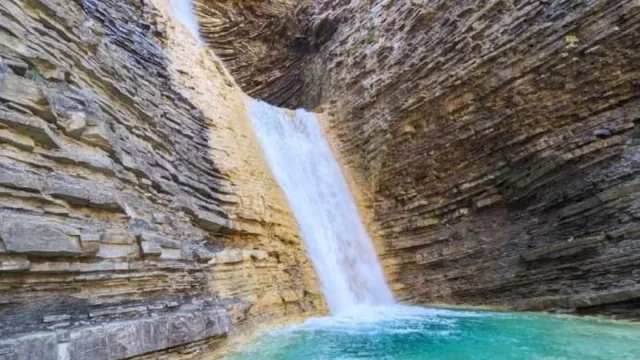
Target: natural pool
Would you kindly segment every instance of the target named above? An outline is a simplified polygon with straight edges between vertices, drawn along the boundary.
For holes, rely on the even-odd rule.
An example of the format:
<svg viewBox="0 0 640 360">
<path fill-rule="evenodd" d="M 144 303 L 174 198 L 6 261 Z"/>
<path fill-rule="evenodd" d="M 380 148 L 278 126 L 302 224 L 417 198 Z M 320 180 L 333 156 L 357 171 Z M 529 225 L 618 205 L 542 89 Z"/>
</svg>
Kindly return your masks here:
<svg viewBox="0 0 640 360">
<path fill-rule="evenodd" d="M 545 360 L 576 359 L 640 359 L 640 325 L 636 324 L 540 314 L 454 310 L 400 306 L 361 309 L 348 315 L 311 319 L 304 323 L 268 331 L 241 349 L 225 358 L 229 360 L 316 360 L 339 359 L 345 360 L 360 359 L 402 360 L 427 359 L 433 360 L 482 359 L 530 359 Z"/>
</svg>

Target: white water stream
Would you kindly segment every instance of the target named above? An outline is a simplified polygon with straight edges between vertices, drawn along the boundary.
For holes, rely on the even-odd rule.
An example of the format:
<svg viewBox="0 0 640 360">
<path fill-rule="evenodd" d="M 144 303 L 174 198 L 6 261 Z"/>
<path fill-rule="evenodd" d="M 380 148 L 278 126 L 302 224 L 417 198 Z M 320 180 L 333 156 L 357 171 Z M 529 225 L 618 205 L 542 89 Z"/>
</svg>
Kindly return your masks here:
<svg viewBox="0 0 640 360">
<path fill-rule="evenodd" d="M 288 111 L 257 100 L 252 100 L 248 108 L 252 123 L 268 163 L 277 181 L 284 192 L 296 219 L 310 257 L 321 282 L 325 297 L 333 314 L 344 313 L 360 306 L 385 305 L 394 304 L 393 296 L 387 285 L 370 239 L 362 222 L 345 180 L 325 138 L 315 115 L 304 110 Z"/>
<path fill-rule="evenodd" d="M 370 239 L 362 222 L 345 180 L 325 138 L 315 115 L 304 110 L 288 111 L 257 100 L 252 100 L 249 105 L 249 113 L 253 127 L 269 165 L 279 185 L 282 189 L 294 214 L 311 260 L 320 279 L 324 295 L 333 314 L 343 314 L 363 307 L 394 304 L 394 298 L 385 280 Z M 201 43 L 196 17 L 191 0 L 171 0 L 172 10 L 176 19 L 184 24 Z"/>
</svg>

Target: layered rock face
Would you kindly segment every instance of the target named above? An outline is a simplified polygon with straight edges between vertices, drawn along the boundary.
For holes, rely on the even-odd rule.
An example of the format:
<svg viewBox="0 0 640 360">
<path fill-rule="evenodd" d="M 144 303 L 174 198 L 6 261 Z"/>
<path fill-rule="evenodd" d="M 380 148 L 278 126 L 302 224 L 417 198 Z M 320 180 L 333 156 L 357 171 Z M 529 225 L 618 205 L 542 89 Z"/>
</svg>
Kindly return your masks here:
<svg viewBox="0 0 640 360">
<path fill-rule="evenodd" d="M 361 180 L 373 208 L 375 232 L 388 277 L 400 299 L 417 303 L 437 302 L 502 305 L 528 309 L 548 309 L 638 317 L 640 246 L 640 82 L 640 53 L 636 47 L 640 32 L 640 4 L 636 1 L 363 1 L 331 1 L 307 2 L 308 25 L 328 20 L 339 25 L 330 40 L 302 59 L 301 101 L 282 100 L 284 106 L 326 107 L 331 115 L 330 130 L 346 163 Z M 275 82 L 267 90 L 241 83 L 248 90 L 269 100 L 280 84 Z M 220 43 L 227 34 L 208 32 L 210 44 Z M 230 68 L 240 76 L 251 78 L 251 68 Z M 233 58 L 234 63 L 251 62 L 250 57 Z M 288 70 L 275 64 L 272 72 Z"/>
<path fill-rule="evenodd" d="M 328 132 L 364 195 L 363 208 L 371 209 L 372 229 L 390 282 L 401 300 L 419 303 L 439 302 L 502 305 L 528 309 L 548 309 L 638 317 L 640 246 L 640 51 L 640 4 L 636 1 L 393 1 L 389 0 L 271 1 L 198 1 L 202 34 L 246 92 L 277 104 L 324 108 Z M 170 20 L 167 0 L 128 2 L 109 0 L 4 0 L 0 8 L 0 357 L 10 359 L 198 358 L 221 345 L 230 332 L 285 317 L 314 314 L 324 311 L 316 280 L 283 197 L 264 162 L 244 110 L 245 97 L 219 60 Z"/>
<path fill-rule="evenodd" d="M 319 100 L 315 91 L 307 91 L 317 85 L 319 79 L 315 79 L 312 73 L 306 72 L 306 63 L 316 55 L 337 29 L 337 22 L 332 18 L 319 17 L 315 19 L 311 14 L 315 8 L 312 0 L 273 0 L 269 1 L 255 0 L 222 1 L 214 0 L 196 0 L 194 5 L 200 21 L 200 31 L 205 41 L 225 63 L 239 85 L 248 95 L 263 99 L 269 103 L 293 107 Z"/>
<path fill-rule="evenodd" d="M 196 10 L 200 15 L 201 22 L 200 26 L 202 35 L 209 46 L 215 49 L 218 56 L 224 61 L 226 66 L 235 74 L 234 79 L 251 95 L 259 94 L 273 103 L 283 102 L 296 96 L 301 87 L 300 63 L 303 48 L 296 49 L 292 46 L 299 16 L 296 12 L 304 9 L 298 6 L 293 0 L 224 2 L 213 0 L 205 0 L 194 3 Z M 218 37 L 217 34 L 226 34 Z"/>
<path fill-rule="evenodd" d="M 244 110 L 244 95 L 211 52 L 198 48 L 187 32 L 170 22 L 165 1 L 126 2 L 111 0 L 54 1 L 6 0 L 0 6 L 0 359 L 109 359 L 142 356 L 149 358 L 201 358 L 203 352 L 217 348 L 230 331 L 284 317 L 315 314 L 324 310 L 313 271 L 306 257 L 291 214 L 259 151 Z"/>
</svg>

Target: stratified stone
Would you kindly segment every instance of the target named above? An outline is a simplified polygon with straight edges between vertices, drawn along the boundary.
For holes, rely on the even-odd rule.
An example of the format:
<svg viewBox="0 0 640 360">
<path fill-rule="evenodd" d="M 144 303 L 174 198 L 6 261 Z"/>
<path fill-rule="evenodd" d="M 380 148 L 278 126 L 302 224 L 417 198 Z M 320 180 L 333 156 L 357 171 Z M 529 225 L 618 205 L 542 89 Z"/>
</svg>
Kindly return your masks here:
<svg viewBox="0 0 640 360">
<path fill-rule="evenodd" d="M 115 211 L 123 211 L 124 209 L 114 194 L 97 188 L 92 188 L 90 183 L 76 181 L 69 183 L 58 182 L 56 183 L 51 183 L 50 187 L 47 191 L 50 195 L 61 199 L 73 205 L 86 206 L 92 206 L 98 208 L 102 208 Z"/>
<path fill-rule="evenodd" d="M 101 234 L 100 242 L 107 244 L 114 244 L 131 245 L 135 243 L 135 237 L 130 231 L 123 229 L 110 229 Z"/>
<path fill-rule="evenodd" d="M 30 269 L 31 264 L 29 260 L 28 260 L 26 256 L 6 255 L 0 255 L 0 272 L 5 271 L 25 271 Z"/>
<path fill-rule="evenodd" d="M 40 84 L 32 80 L 12 74 L 0 74 L 0 99 L 7 101 L 13 102 L 30 110 L 36 114 L 46 119 L 52 119 L 51 110 L 49 106 L 48 100 Z"/>
<path fill-rule="evenodd" d="M 356 1 L 334 0 L 301 2 L 293 15 L 285 0 L 271 6 L 256 2 L 224 3 L 200 0 L 198 10 L 204 39 L 222 57 L 240 86 L 256 97 L 292 108 L 322 109 L 326 132 L 347 171 L 354 179 L 354 189 L 362 188 L 365 220 L 370 224 L 387 277 L 400 300 L 417 303 L 450 303 L 511 306 L 526 302 L 542 304 L 545 309 L 568 307 L 567 298 L 620 292 L 638 281 L 640 239 L 633 233 L 621 232 L 640 220 L 640 147 L 638 141 L 640 54 L 636 48 L 640 32 L 640 12 L 636 1 L 577 2 L 543 1 L 368 1 L 366 7 Z M 618 304 L 594 304 L 588 311 L 638 318 L 637 301 L 625 298 Z M 314 40 L 323 29 L 336 30 L 321 43 Z M 282 16 L 293 20 L 279 32 L 260 29 L 279 29 Z M 299 30 L 289 39 L 288 29 Z"/>
<path fill-rule="evenodd" d="M 41 320 L 45 323 L 55 322 L 66 321 L 72 318 L 71 317 L 71 316 L 67 314 L 60 314 L 56 315 L 50 315 L 43 317 L 43 320 Z"/>
<path fill-rule="evenodd" d="M 80 247 L 78 237 L 68 235 L 69 228 L 45 221 L 28 218 L 15 218 L 3 217 L 1 220 L 0 235 L 8 252 L 21 253 L 44 256 L 72 256 L 81 254 L 83 249 Z"/>
<path fill-rule="evenodd" d="M 48 333 L 36 333 L 23 336 L 4 338 L 0 339 L 0 358 L 4 360 L 37 360 L 59 360 L 57 348 L 57 338 L 55 333 L 50 332 Z"/>
<path fill-rule="evenodd" d="M 49 101 L 56 119 L 56 123 L 61 127 L 66 134 L 75 138 L 80 137 L 87 126 L 87 114 L 85 110 L 85 106 L 81 105 L 84 99 L 72 98 L 68 97 L 59 89 L 54 89 L 50 91 L 49 97 Z"/>
<path fill-rule="evenodd" d="M 205 229 L 213 232 L 217 232 L 224 228 L 227 228 L 229 225 L 229 221 L 214 213 L 198 209 L 196 210 L 188 210 L 194 217 L 194 222 L 199 226 Z"/>
<path fill-rule="evenodd" d="M 0 2 L 0 162 L 0 272 L 4 273 L 0 296 L 0 339 L 50 330 L 58 333 L 58 348 L 49 353 L 60 359 L 109 359 L 143 355 L 150 358 L 201 357 L 203 351 L 214 350 L 222 333 L 210 330 L 227 323 L 207 312 L 224 298 L 249 298 L 255 307 L 234 325 L 252 327 L 252 316 L 268 321 L 288 315 L 317 314 L 324 307 L 310 263 L 306 260 L 295 223 L 252 135 L 244 104 L 245 97 L 212 52 L 202 51 L 168 16 L 167 1 L 124 2 L 115 0 L 45 1 L 4 0 Z M 306 291 L 294 306 L 260 301 L 260 293 L 295 287 Z M 227 248 L 255 250 L 256 259 L 242 251 L 242 261 L 222 265 L 214 276 L 209 255 Z M 197 314 L 183 312 L 176 321 L 164 317 L 179 309 L 197 309 Z M 280 260 L 287 273 L 264 257 L 267 253 Z M 172 322 L 175 339 L 166 330 Z M 232 229 L 231 218 L 240 229 Z M 17 357 L 29 356 L 25 349 Z"/>
<path fill-rule="evenodd" d="M 147 256 L 161 256 L 163 251 L 161 247 L 157 244 L 149 241 L 141 241 L 141 245 L 142 253 Z"/>
<path fill-rule="evenodd" d="M 94 125 L 86 128 L 82 133 L 81 140 L 90 144 L 101 148 L 105 150 L 111 150 L 111 144 L 109 140 L 110 135 L 103 125 Z"/>
<path fill-rule="evenodd" d="M 98 252 L 100 245 L 101 235 L 98 233 L 82 233 L 80 236 L 81 243 L 83 250 L 88 253 L 94 254 Z"/>
<path fill-rule="evenodd" d="M 215 253 L 215 258 L 209 261 L 210 264 L 224 264 L 239 263 L 245 260 L 243 250 L 239 249 L 225 249 L 225 250 Z"/>
<path fill-rule="evenodd" d="M 254 1 L 242 2 L 223 2 L 212 0 L 198 0 L 196 8 L 201 19 L 200 32 L 235 77 L 235 81 L 251 96 L 259 96 L 274 104 L 297 103 L 304 101 L 303 85 L 304 81 L 302 69 L 306 55 L 316 54 L 318 49 L 329 39 L 335 30 L 333 22 L 328 16 L 316 26 L 311 25 L 309 2 L 298 4 L 288 0 L 275 0 L 268 2 Z M 232 47 L 229 42 L 230 38 L 236 43 Z M 248 69 L 246 64 L 253 64 Z"/>
<path fill-rule="evenodd" d="M 22 114 L 17 112 L 9 111 L 6 109 L 0 108 L 0 123 L 28 133 L 31 137 L 39 141 L 49 147 L 58 147 L 56 138 L 52 131 L 48 128 L 46 122 L 36 116 Z"/>
<path fill-rule="evenodd" d="M 5 142 L 28 151 L 32 151 L 35 147 L 35 144 L 33 140 L 27 136 L 7 130 L 0 129 L 0 143 Z"/>
<path fill-rule="evenodd" d="M 92 359 L 97 360 L 119 359 L 134 356 L 212 337 L 225 335 L 228 331 L 228 316 L 224 310 L 208 310 L 202 312 L 180 313 L 131 321 L 109 323 L 102 326 L 97 326 L 71 331 L 67 348 L 69 359 L 76 360 Z"/>
<path fill-rule="evenodd" d="M 147 242 L 156 244 L 164 248 L 177 249 L 181 249 L 181 244 L 180 242 L 159 234 L 155 234 L 147 231 L 143 231 L 139 236 L 140 239 Z"/>
<path fill-rule="evenodd" d="M 137 257 L 139 254 L 139 248 L 136 243 L 131 245 L 117 244 L 100 244 L 96 257 L 109 259 L 122 258 L 126 258 Z"/>
</svg>

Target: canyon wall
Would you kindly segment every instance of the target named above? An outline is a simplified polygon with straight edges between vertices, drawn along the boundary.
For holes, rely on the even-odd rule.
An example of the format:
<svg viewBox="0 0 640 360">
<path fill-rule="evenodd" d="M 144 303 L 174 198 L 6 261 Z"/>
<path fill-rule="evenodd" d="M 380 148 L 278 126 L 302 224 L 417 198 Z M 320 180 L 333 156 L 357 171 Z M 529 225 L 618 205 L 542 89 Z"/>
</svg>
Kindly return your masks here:
<svg viewBox="0 0 640 360">
<path fill-rule="evenodd" d="M 0 359 L 197 358 L 222 346 L 230 334 L 267 323 L 326 311 L 313 272 L 285 201 L 265 163 L 247 119 L 244 91 L 279 105 L 322 109 L 328 133 L 362 194 L 361 203 L 392 287 L 400 300 L 415 303 L 458 303 L 639 317 L 640 275 L 640 51 L 640 3 L 636 1 L 462 1 L 324 0 L 227 1 L 197 0 L 203 39 L 225 64 L 170 19 L 167 0 L 118 1 L 114 0 L 4 0 L 0 7 Z"/>
<path fill-rule="evenodd" d="M 211 51 L 199 48 L 186 30 L 170 21 L 165 0 L 126 2 L 114 0 L 5 0 L 0 5 L 0 359 L 109 359 L 142 356 L 146 358 L 201 358 L 202 353 L 219 348 L 229 333 L 284 318 L 321 313 L 325 306 L 291 214 L 262 157 L 246 116 L 244 95 Z"/>
<path fill-rule="evenodd" d="M 249 65 L 257 58 L 270 67 L 269 73 L 288 74 L 283 58 L 301 65 L 295 85 L 275 81 L 268 84 L 238 83 L 247 92 L 285 106 L 323 107 L 331 116 L 329 130 L 348 166 L 360 180 L 373 211 L 373 232 L 390 281 L 401 300 L 417 303 L 451 303 L 506 306 L 524 309 L 568 311 L 638 317 L 640 297 L 640 103 L 640 2 L 632 0 L 602 1 L 453 1 L 333 0 L 297 2 L 297 7 L 280 6 L 281 15 L 297 19 L 274 48 L 269 30 L 283 25 L 260 11 L 248 11 L 258 5 L 251 0 L 228 6 L 227 14 L 244 14 L 242 26 L 231 17 L 200 11 L 202 22 L 217 25 L 203 28 L 206 42 L 216 51 L 224 51 L 234 78 L 251 79 L 267 72 Z M 271 52 L 230 51 L 220 45 L 238 42 L 249 48 L 266 48 Z M 275 98 L 271 95 L 296 87 L 296 97 Z M 239 31 L 260 36 L 231 40 Z"/>
</svg>

